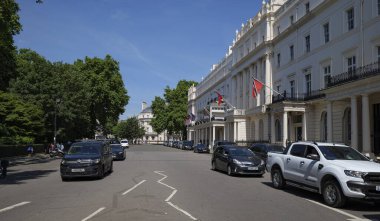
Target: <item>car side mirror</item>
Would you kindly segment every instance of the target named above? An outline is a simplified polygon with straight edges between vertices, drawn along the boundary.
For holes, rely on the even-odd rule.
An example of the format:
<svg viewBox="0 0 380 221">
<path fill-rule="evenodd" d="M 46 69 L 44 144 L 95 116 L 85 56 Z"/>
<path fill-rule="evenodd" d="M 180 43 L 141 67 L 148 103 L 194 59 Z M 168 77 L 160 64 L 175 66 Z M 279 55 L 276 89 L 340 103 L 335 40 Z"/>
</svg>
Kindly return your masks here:
<svg viewBox="0 0 380 221">
<path fill-rule="evenodd" d="M 318 161 L 320 160 L 320 156 L 317 154 L 308 154 L 306 157 L 306 158 Z"/>
</svg>

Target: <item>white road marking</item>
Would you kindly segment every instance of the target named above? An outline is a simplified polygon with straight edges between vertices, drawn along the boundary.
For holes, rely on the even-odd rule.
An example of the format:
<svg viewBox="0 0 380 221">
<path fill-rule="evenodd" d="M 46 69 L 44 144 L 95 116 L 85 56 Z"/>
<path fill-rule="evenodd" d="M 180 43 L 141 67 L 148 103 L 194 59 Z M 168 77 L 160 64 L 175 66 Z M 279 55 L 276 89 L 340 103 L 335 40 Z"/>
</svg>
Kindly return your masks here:
<svg viewBox="0 0 380 221">
<path fill-rule="evenodd" d="M 13 209 L 20 206 L 24 206 L 23 205 L 31 203 L 32 202 L 26 201 L 24 202 L 22 202 L 8 207 L 1 209 L 0 208 L 0 213 Z"/>
<path fill-rule="evenodd" d="M 143 180 L 128 190 L 121 194 L 124 195 L 125 195 L 133 190 L 146 181 L 147 180 Z"/>
<path fill-rule="evenodd" d="M 191 214 L 182 209 L 176 205 L 172 204 L 174 203 L 168 202 L 166 202 L 174 208 L 183 213 L 193 220 L 197 220 L 197 218 L 193 217 Z"/>
<path fill-rule="evenodd" d="M 170 199 L 176 194 L 177 191 L 178 190 L 173 187 L 169 185 L 162 182 L 162 181 L 168 177 L 164 174 L 162 173 L 165 171 L 153 171 L 156 173 L 164 177 L 159 180 L 156 182 L 167 187 L 173 190 L 173 191 L 165 201 L 166 202 L 171 206 L 177 210 L 181 212 L 187 216 L 191 219 L 194 220 L 199 220 L 191 215 L 191 214 L 184 210 L 179 207 L 171 202 L 170 203 Z"/>
<path fill-rule="evenodd" d="M 86 221 L 90 219 L 99 213 L 106 208 L 104 207 L 102 207 L 100 208 L 85 218 L 80 221 Z"/>
<path fill-rule="evenodd" d="M 312 200 L 306 199 L 308 201 L 318 205 L 334 211 L 343 215 L 350 217 L 351 218 L 346 220 L 354 221 L 352 220 L 359 221 L 372 221 L 368 219 L 364 219 L 360 218 L 348 213 L 338 209 L 331 207 L 328 206 Z"/>
</svg>

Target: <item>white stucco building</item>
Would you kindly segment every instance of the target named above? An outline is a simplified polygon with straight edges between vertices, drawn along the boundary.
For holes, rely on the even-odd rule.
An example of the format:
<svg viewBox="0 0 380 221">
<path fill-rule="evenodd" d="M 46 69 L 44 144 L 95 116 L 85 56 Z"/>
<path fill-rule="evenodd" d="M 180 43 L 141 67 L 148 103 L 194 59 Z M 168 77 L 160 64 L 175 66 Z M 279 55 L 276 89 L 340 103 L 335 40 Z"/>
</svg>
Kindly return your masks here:
<svg viewBox="0 0 380 221">
<path fill-rule="evenodd" d="M 164 132 L 160 134 L 157 134 L 153 129 L 150 123 L 153 117 L 154 117 L 152 109 L 150 106 L 148 107 L 146 102 L 142 102 L 141 112 L 138 114 L 137 118 L 141 126 L 144 127 L 145 131 L 145 135 L 141 138 L 141 141 L 145 143 L 150 143 L 163 142 L 166 138 L 166 133 Z"/>
<path fill-rule="evenodd" d="M 350 145 L 365 153 L 380 155 L 380 4 L 380 0 L 273 0 L 263 3 L 261 10 L 235 33 L 235 38 L 222 62 L 214 66 L 206 78 L 197 86 L 189 89 L 189 113 L 196 113 L 196 118 L 189 130 L 189 136 L 197 142 L 212 144 L 214 140 L 249 141 L 263 140 L 284 144 L 288 141 L 304 140 L 325 141 L 343 143 Z M 253 77 L 266 84 L 256 98 L 252 98 L 252 89 Z M 219 107 L 214 101 L 217 96 L 215 90 L 221 91 L 228 104 Z M 204 114 L 206 109 L 211 112 L 208 117 Z M 221 116 L 223 120 L 217 120 L 214 116 Z"/>
</svg>

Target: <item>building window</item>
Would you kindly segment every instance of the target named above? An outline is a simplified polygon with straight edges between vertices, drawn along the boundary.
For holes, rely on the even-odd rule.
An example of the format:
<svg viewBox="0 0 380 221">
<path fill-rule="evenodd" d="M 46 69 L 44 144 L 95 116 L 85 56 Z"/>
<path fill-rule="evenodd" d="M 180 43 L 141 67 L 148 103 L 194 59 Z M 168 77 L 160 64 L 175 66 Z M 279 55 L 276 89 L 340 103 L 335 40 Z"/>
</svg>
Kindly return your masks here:
<svg viewBox="0 0 380 221">
<path fill-rule="evenodd" d="M 380 14 L 380 0 L 378 0 L 377 3 L 377 10 L 379 16 Z"/>
<path fill-rule="evenodd" d="M 323 112 L 321 116 L 320 127 L 320 137 L 321 141 L 327 141 L 327 113 L 325 112 Z"/>
<path fill-rule="evenodd" d="M 308 2 L 306 3 L 305 4 L 305 8 L 306 14 L 310 12 L 310 3 Z"/>
<path fill-rule="evenodd" d="M 354 27 L 354 8 L 350 8 L 350 9 L 346 11 L 347 17 L 347 26 L 348 30 L 352 30 Z"/>
<path fill-rule="evenodd" d="M 280 33 L 280 26 L 277 26 L 277 32 L 279 36 Z"/>
<path fill-rule="evenodd" d="M 377 61 L 380 65 L 380 46 L 377 46 Z M 380 0 L 379 0 L 379 1 L 380 1 Z"/>
<path fill-rule="evenodd" d="M 329 64 L 327 67 L 326 65 L 323 69 L 324 74 L 324 78 L 325 88 L 327 88 L 328 80 L 331 74 L 331 67 Z"/>
<path fill-rule="evenodd" d="M 307 74 L 305 75 L 306 91 L 306 95 L 310 95 L 311 93 L 311 74 Z"/>
<path fill-rule="evenodd" d="M 293 61 L 294 59 L 294 45 L 292 45 L 289 47 L 290 53 L 290 60 Z"/>
<path fill-rule="evenodd" d="M 306 35 L 308 36 L 305 36 L 305 46 L 306 52 L 310 52 L 310 35 Z"/>
<path fill-rule="evenodd" d="M 290 24 L 292 25 L 294 22 L 294 16 L 292 14 L 290 17 Z M 379 0 L 379 1 L 380 1 L 380 0 Z"/>
<path fill-rule="evenodd" d="M 295 97 L 295 82 L 296 81 L 292 80 L 290 82 L 290 97 L 293 98 Z"/>
<path fill-rule="evenodd" d="M 347 70 L 348 72 L 352 72 L 355 71 L 356 67 L 356 57 L 354 56 L 350 57 L 348 57 L 347 60 Z"/>
<path fill-rule="evenodd" d="M 263 34 L 262 39 L 263 43 L 265 40 L 265 36 Z"/>
<path fill-rule="evenodd" d="M 254 48 L 258 47 L 257 46 L 257 43 L 255 41 L 254 43 Z"/>
<path fill-rule="evenodd" d="M 324 37 L 325 43 L 329 42 L 329 23 L 327 23 L 323 25 L 324 35 Z"/>
<path fill-rule="evenodd" d="M 280 142 L 281 140 L 281 125 L 279 120 L 277 119 L 275 122 L 275 138 L 276 142 Z"/>
<path fill-rule="evenodd" d="M 277 67 L 280 67 L 281 63 L 281 55 L 279 52 L 277 55 Z"/>
</svg>

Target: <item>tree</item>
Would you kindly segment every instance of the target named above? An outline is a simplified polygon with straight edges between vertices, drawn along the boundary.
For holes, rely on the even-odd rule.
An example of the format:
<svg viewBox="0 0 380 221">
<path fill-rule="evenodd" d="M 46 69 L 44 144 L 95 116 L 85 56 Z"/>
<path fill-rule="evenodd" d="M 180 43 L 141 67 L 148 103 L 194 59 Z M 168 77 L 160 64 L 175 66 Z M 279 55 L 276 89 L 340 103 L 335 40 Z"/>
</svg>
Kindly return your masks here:
<svg viewBox="0 0 380 221">
<path fill-rule="evenodd" d="M 14 94 L 2 92 L 0 92 L 0 122 L 2 122 L 0 125 L 0 143 L 11 144 L 23 144 L 42 141 L 43 137 L 40 136 L 44 134 L 44 130 L 43 111 L 37 106 L 32 103 L 28 102 L 24 102 L 21 98 Z"/>
<path fill-rule="evenodd" d="M 8 86 L 10 79 L 15 77 L 16 73 L 16 58 L 15 60 L 16 52 L 16 48 L 14 44 L 13 36 L 17 34 L 22 30 L 22 26 L 19 22 L 19 18 L 18 14 L 19 8 L 18 4 L 13 0 L 1 0 L 0 3 L 0 90 L 5 91 Z"/>
<path fill-rule="evenodd" d="M 152 125 L 154 131 L 160 134 L 166 130 L 167 128 L 167 106 L 165 100 L 160 97 L 156 96 L 152 103 L 152 110 L 154 114 L 155 112 L 153 119 L 152 119 L 150 124 Z"/>
<path fill-rule="evenodd" d="M 140 126 L 138 119 L 135 117 L 131 117 L 124 121 L 119 122 L 113 131 L 116 136 L 122 138 L 127 138 L 128 140 L 132 140 L 140 138 L 145 134 L 145 132 L 144 128 Z"/>
</svg>

